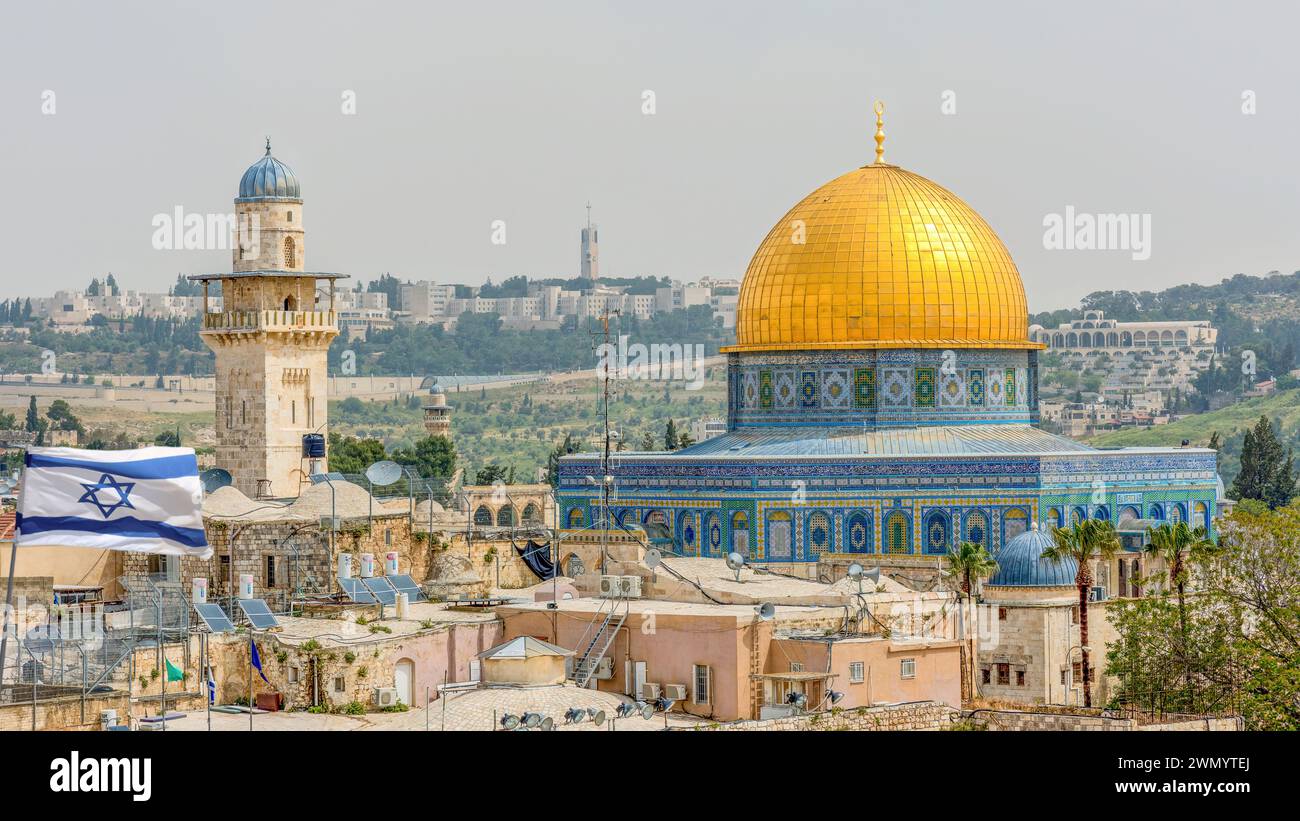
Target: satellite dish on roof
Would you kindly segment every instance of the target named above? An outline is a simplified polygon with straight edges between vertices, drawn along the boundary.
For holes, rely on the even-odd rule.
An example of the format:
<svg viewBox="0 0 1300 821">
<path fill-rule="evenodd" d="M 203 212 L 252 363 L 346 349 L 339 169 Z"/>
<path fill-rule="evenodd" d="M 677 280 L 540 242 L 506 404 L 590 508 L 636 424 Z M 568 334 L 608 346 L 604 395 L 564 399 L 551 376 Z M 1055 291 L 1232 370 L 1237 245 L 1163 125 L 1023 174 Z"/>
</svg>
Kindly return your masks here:
<svg viewBox="0 0 1300 821">
<path fill-rule="evenodd" d="M 726 564 L 728 568 L 734 571 L 739 570 L 745 566 L 745 560 L 743 556 L 736 552 L 730 552 L 726 558 Z"/>
<path fill-rule="evenodd" d="M 231 474 L 226 470 L 218 467 L 214 467 L 203 471 L 200 474 L 201 485 L 205 493 L 211 493 L 220 488 L 232 485 L 233 481 Z"/>
<path fill-rule="evenodd" d="M 659 550 L 652 548 L 646 551 L 644 559 L 645 564 L 650 568 L 653 569 L 660 565 L 662 561 L 662 555 Z"/>
<path fill-rule="evenodd" d="M 365 472 L 366 479 L 374 485 L 384 486 L 393 484 L 401 478 L 403 471 L 401 466 L 395 462 L 388 460 L 384 460 L 370 465 Z"/>
</svg>

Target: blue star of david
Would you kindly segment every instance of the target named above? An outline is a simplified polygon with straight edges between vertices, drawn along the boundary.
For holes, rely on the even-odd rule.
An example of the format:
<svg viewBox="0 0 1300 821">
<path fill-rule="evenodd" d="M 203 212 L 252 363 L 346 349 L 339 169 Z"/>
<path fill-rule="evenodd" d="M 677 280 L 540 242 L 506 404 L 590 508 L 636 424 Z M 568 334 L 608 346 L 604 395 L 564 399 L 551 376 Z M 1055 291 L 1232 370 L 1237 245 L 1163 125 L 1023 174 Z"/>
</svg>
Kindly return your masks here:
<svg viewBox="0 0 1300 821">
<path fill-rule="evenodd" d="M 136 483 L 130 482 L 119 482 L 110 474 L 104 472 L 96 484 L 80 483 L 86 492 L 82 495 L 78 501 L 95 505 L 105 519 L 112 515 L 115 511 L 123 507 L 135 509 L 129 500 L 129 495 Z M 97 497 L 98 492 L 109 490 L 114 491 L 119 496 L 118 501 L 106 504 Z"/>
</svg>

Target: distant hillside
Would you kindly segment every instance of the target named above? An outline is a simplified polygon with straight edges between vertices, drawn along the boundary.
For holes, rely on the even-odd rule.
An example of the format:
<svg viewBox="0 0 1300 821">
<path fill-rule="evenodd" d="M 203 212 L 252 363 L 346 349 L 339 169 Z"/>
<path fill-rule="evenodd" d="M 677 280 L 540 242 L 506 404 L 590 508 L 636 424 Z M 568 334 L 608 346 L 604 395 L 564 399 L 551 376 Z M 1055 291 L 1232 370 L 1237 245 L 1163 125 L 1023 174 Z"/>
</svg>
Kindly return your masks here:
<svg viewBox="0 0 1300 821">
<path fill-rule="evenodd" d="M 1274 273 L 1262 277 L 1239 274 L 1213 285 L 1186 284 L 1159 291 L 1097 291 L 1082 298 L 1079 308 L 1043 312 L 1030 316 L 1030 323 L 1052 328 L 1075 319 L 1081 319 L 1085 310 L 1102 310 L 1109 319 L 1134 321 L 1209 320 L 1219 331 L 1218 346 L 1235 358 L 1242 350 L 1255 351 L 1259 378 L 1282 375 L 1297 366 L 1297 353 L 1300 349 L 1300 272 L 1286 275 Z"/>
<path fill-rule="evenodd" d="M 1212 434 L 1218 431 L 1221 443 L 1220 474 L 1228 486 L 1238 472 L 1240 453 L 1245 431 L 1256 423 L 1263 414 L 1280 427 L 1280 436 L 1286 446 L 1294 448 L 1300 456 L 1300 388 L 1276 392 L 1271 396 L 1244 401 L 1219 410 L 1188 417 L 1173 423 L 1148 429 L 1131 429 L 1101 434 L 1087 441 L 1090 445 L 1102 447 L 1177 445 L 1185 438 L 1198 447 L 1207 445 Z"/>
</svg>

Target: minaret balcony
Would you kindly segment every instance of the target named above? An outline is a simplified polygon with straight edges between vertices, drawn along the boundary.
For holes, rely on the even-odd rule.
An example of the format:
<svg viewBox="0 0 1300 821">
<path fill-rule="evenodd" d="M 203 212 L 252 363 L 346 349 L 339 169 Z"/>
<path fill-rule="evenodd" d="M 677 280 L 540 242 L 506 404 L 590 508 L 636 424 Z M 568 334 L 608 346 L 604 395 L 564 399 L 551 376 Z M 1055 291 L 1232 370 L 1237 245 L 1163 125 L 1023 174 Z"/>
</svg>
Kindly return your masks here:
<svg viewBox="0 0 1300 821">
<path fill-rule="evenodd" d="M 203 331 L 216 333 L 231 332 L 277 332 L 281 331 L 292 332 L 337 332 L 337 316 L 335 311 L 246 310 L 205 313 L 203 317 Z"/>
</svg>

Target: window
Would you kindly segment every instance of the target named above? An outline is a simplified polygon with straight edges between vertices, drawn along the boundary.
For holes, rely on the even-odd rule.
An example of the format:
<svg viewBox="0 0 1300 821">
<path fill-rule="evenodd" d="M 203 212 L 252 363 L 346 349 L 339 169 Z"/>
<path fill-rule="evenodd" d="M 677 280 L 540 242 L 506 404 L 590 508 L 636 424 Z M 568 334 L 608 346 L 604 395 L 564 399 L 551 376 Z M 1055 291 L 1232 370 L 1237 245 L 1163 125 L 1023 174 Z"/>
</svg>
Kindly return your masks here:
<svg viewBox="0 0 1300 821">
<path fill-rule="evenodd" d="M 987 667 L 983 667 L 981 673 L 982 671 L 982 684 L 991 684 L 991 669 Z M 1064 678 L 1064 671 L 1062 675 Z"/>
<path fill-rule="evenodd" d="M 265 560 L 266 571 L 265 574 L 265 587 L 276 587 L 275 555 L 266 555 Z"/>
<path fill-rule="evenodd" d="M 333 688 L 334 692 L 339 693 L 345 692 L 345 681 L 344 677 L 340 675 L 335 677 L 333 680 Z"/>
<path fill-rule="evenodd" d="M 1073 681 L 1077 683 L 1082 681 L 1082 663 L 1077 661 L 1072 663 L 1072 667 Z M 1089 682 L 1095 682 L 1096 678 L 1096 666 L 1089 664 L 1089 674 L 1088 678 Z"/>
<path fill-rule="evenodd" d="M 795 672 L 795 673 L 804 671 L 804 664 L 797 662 L 790 662 L 790 672 Z"/>
<path fill-rule="evenodd" d="M 1067 684 L 1067 672 L 1065 669 L 1061 669 L 1060 674 L 1060 682 L 1063 686 Z"/>
<path fill-rule="evenodd" d="M 694 665 L 693 672 L 694 691 L 693 696 L 693 703 L 699 705 L 706 705 L 710 703 L 710 686 L 711 682 L 710 669 L 707 665 Z"/>
<path fill-rule="evenodd" d="M 1006 663 L 999 663 L 996 665 L 997 673 L 997 685 L 1010 685 L 1010 665 Z"/>
<path fill-rule="evenodd" d="M 296 251 L 294 241 L 292 237 L 285 237 L 284 244 L 284 261 L 286 269 L 296 267 Z"/>
<path fill-rule="evenodd" d="M 1079 606 L 1075 605 L 1071 607 L 1071 624 L 1080 624 L 1080 615 Z"/>
<path fill-rule="evenodd" d="M 291 685 L 299 682 L 300 671 L 298 667 L 290 667 L 288 671 L 288 680 Z"/>
<path fill-rule="evenodd" d="M 391 527 L 384 530 L 384 540 L 386 546 L 391 546 L 393 542 L 392 533 Z"/>
<path fill-rule="evenodd" d="M 864 662 L 852 662 L 849 667 L 849 675 L 850 683 L 860 683 L 864 682 Z"/>
<path fill-rule="evenodd" d="M 1025 686 L 1025 670 L 1015 670 L 1016 678 L 1016 686 L 1021 687 Z"/>
<path fill-rule="evenodd" d="M 915 677 L 915 660 L 911 658 L 906 659 L 902 659 L 900 663 L 900 676 L 904 679 L 910 679 Z"/>
<path fill-rule="evenodd" d="M 1007 608 L 1003 607 L 998 607 L 998 621 L 1007 621 Z"/>
<path fill-rule="evenodd" d="M 296 425 L 296 399 L 291 402 L 291 424 Z"/>
</svg>

